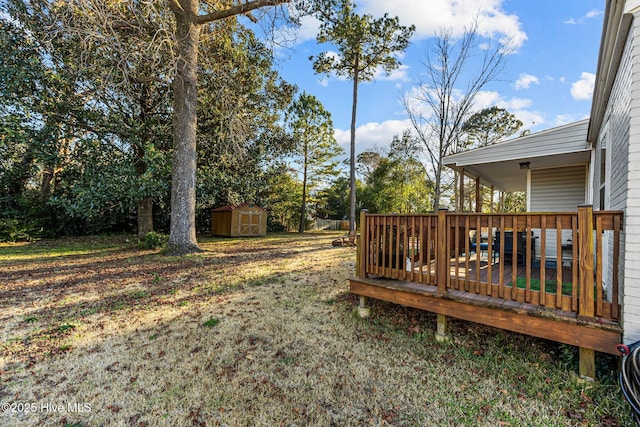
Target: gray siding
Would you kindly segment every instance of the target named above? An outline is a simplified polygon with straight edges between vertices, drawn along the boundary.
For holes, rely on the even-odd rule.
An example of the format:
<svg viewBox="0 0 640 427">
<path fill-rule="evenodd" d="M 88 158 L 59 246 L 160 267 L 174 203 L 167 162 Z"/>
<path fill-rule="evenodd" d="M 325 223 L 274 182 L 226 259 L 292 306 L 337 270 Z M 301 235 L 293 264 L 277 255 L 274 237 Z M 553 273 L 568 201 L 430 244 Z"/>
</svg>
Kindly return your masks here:
<svg viewBox="0 0 640 427">
<path fill-rule="evenodd" d="M 570 167 L 536 170 L 531 170 L 530 212 L 576 212 L 578 206 L 586 202 L 587 170 L 587 165 L 579 165 Z M 557 259 L 557 245 L 556 240 L 557 234 L 555 230 L 546 230 L 545 260 Z M 538 237 L 536 241 L 536 254 L 539 259 L 541 252 L 540 246 L 541 242 L 540 236 L 541 230 L 534 230 L 534 235 Z M 562 231 L 562 242 L 567 243 L 571 237 L 571 230 Z M 570 254 L 566 253 L 565 258 L 569 259 Z"/>
<path fill-rule="evenodd" d="M 596 145 L 596 161 L 594 171 L 594 207 L 599 208 L 600 162 L 599 158 L 602 139 L 606 138 L 607 148 L 611 153 L 610 176 L 609 188 L 610 194 L 610 209 L 625 211 L 624 226 L 620 251 L 622 262 L 620 266 L 619 279 L 620 301 L 622 305 L 622 322 L 624 330 L 624 341 L 628 343 L 640 340 L 640 232 L 640 204 L 636 198 L 640 192 L 640 141 L 637 134 L 634 139 L 632 133 L 640 133 L 640 123 L 632 128 L 633 116 L 637 122 L 640 114 L 633 106 L 640 98 L 640 75 L 634 75 L 639 69 L 638 46 L 640 31 L 637 15 L 633 22 L 633 27 L 626 42 L 622 59 L 615 81 L 605 115 L 601 134 Z M 609 276 L 612 268 L 610 256 L 607 262 L 608 270 L 604 277 Z M 612 253 L 612 239 L 609 238 L 607 252 Z"/>
<path fill-rule="evenodd" d="M 640 341 L 640 104 L 640 56 L 640 17 L 636 14 L 625 50 L 624 59 L 614 89 L 617 101 L 610 102 L 611 113 L 610 126 L 614 134 L 612 139 L 626 145 L 626 150 L 613 160 L 614 170 L 618 164 L 625 170 L 611 180 L 619 186 L 616 190 L 621 195 L 612 194 L 612 207 L 625 209 L 623 252 L 624 262 L 622 274 L 622 296 L 624 337 L 626 342 Z"/>
<path fill-rule="evenodd" d="M 537 170 L 531 170 L 530 212 L 572 212 L 576 211 L 578 206 L 585 203 L 587 171 L 586 165 L 580 165 L 571 167 Z"/>
</svg>

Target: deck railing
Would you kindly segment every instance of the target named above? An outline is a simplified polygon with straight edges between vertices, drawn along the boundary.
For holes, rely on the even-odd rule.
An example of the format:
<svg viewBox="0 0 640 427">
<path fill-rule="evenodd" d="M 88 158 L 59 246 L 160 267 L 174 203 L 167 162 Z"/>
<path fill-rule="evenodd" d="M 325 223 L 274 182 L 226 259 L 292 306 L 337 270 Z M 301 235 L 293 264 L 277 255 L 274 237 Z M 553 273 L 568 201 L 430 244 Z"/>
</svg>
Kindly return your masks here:
<svg viewBox="0 0 640 427">
<path fill-rule="evenodd" d="M 573 312 L 580 316 L 619 320 L 618 287 L 618 269 L 622 213 L 618 211 L 593 211 L 591 206 L 580 206 L 577 212 L 567 213 L 469 214 L 443 211 L 430 215 L 379 215 L 363 213 L 361 217 L 361 232 L 357 273 L 359 277 L 378 276 L 437 287 L 437 292 L 442 294 L 455 291 L 503 299 L 507 305 L 510 301 Z"/>
</svg>

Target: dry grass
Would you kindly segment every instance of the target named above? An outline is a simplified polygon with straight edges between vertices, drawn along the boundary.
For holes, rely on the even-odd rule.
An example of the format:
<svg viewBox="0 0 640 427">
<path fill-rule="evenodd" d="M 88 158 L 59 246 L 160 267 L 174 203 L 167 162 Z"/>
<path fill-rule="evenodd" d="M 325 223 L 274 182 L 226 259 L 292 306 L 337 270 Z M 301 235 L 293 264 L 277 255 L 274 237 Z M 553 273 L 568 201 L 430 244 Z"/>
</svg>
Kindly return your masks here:
<svg viewBox="0 0 640 427">
<path fill-rule="evenodd" d="M 557 360 L 557 347 L 547 342 L 452 320 L 453 341 L 446 345 L 433 341 L 434 315 L 381 302 L 372 302 L 372 318 L 362 321 L 352 315 L 357 300 L 348 294 L 347 280 L 354 270 L 355 248 L 331 248 L 332 234 L 304 235 L 275 235 L 265 239 L 210 239 L 200 243 L 206 252 L 183 258 L 168 257 L 127 244 L 122 237 L 66 240 L 0 247 L 0 404 L 13 403 L 13 409 L 0 414 L 0 425 L 120 425 L 124 426 L 291 425 L 624 425 L 630 422 L 625 404 L 616 384 L 577 384 Z"/>
</svg>

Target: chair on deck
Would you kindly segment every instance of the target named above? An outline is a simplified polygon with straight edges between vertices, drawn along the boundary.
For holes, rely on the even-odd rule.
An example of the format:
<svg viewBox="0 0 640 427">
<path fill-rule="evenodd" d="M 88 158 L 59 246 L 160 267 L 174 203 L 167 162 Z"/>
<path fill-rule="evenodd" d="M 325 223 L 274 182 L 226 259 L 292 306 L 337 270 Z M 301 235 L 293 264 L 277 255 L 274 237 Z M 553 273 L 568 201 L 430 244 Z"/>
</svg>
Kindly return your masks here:
<svg viewBox="0 0 640 427">
<path fill-rule="evenodd" d="M 525 249 L 525 241 L 523 232 L 518 232 L 516 237 L 517 241 L 516 251 L 517 249 L 517 265 L 525 265 L 526 254 Z M 513 231 L 504 231 L 504 255 L 505 259 L 513 259 Z M 499 231 L 496 235 L 494 247 L 495 251 L 499 252 L 501 243 L 500 240 L 500 235 Z"/>
<path fill-rule="evenodd" d="M 469 232 L 470 244 L 470 252 L 479 253 L 481 256 L 482 252 L 488 252 L 489 246 L 489 242 L 481 242 L 479 245 L 479 252 L 476 237 L 477 230 L 473 230 Z M 492 256 L 494 263 L 497 255 L 496 248 L 496 242 L 494 241 L 491 243 L 492 247 Z"/>
</svg>

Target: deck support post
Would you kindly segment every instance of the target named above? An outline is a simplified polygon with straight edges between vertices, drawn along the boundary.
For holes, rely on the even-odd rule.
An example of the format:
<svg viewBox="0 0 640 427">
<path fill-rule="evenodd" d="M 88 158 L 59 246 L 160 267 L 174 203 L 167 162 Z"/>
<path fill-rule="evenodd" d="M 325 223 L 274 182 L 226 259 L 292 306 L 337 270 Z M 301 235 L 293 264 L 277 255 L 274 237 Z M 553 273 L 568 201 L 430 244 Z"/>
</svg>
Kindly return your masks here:
<svg viewBox="0 0 640 427">
<path fill-rule="evenodd" d="M 582 380 L 591 381 L 595 380 L 596 376 L 595 355 L 595 350 L 586 348 L 579 348 L 579 375 Z"/>
<path fill-rule="evenodd" d="M 437 232 L 436 236 L 437 240 L 436 247 L 436 269 L 437 291 L 438 294 L 447 294 L 447 284 L 449 276 L 449 254 L 447 250 L 448 245 L 447 244 L 449 238 L 448 234 L 446 216 L 447 212 L 447 208 L 440 208 L 438 212 L 437 225 Z"/>
<path fill-rule="evenodd" d="M 578 314 L 587 318 L 593 318 L 595 314 L 594 297 L 594 256 L 593 233 L 593 207 L 590 205 L 580 205 L 578 208 L 578 238 L 579 260 L 579 299 Z M 579 348 L 579 372 L 581 377 L 588 379 L 595 379 L 595 354 L 594 350 L 585 348 Z"/>
<path fill-rule="evenodd" d="M 366 318 L 370 316 L 370 309 L 367 305 L 368 299 L 366 296 L 360 295 L 359 298 L 359 305 L 357 308 L 357 313 L 360 318 Z"/>
<path fill-rule="evenodd" d="M 368 210 L 363 208 L 360 213 L 360 232 L 356 247 L 356 277 L 363 278 L 367 278 L 366 267 L 368 242 L 368 238 L 367 231 L 368 233 L 367 219 L 366 214 L 367 216 Z"/>
<path fill-rule="evenodd" d="M 449 340 L 449 337 L 447 333 L 448 319 L 446 315 L 442 314 L 437 314 L 437 326 L 435 338 L 437 342 L 445 342 Z"/>
</svg>

